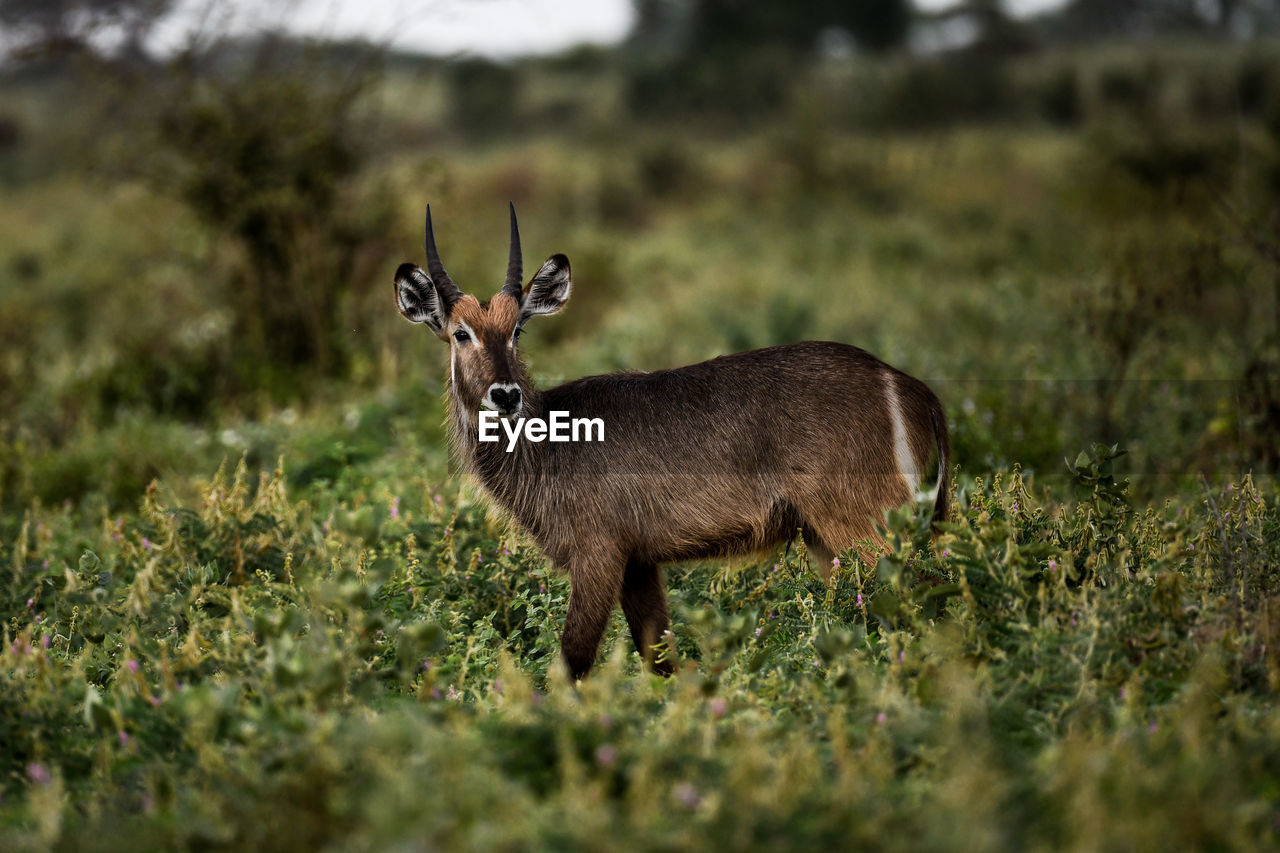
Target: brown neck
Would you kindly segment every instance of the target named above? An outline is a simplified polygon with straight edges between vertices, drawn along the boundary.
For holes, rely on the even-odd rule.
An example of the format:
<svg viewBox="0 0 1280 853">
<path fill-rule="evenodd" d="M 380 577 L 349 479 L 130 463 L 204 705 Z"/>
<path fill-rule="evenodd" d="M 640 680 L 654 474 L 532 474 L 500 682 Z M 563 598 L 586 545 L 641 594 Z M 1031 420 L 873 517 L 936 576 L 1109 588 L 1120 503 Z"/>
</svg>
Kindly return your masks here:
<svg viewBox="0 0 1280 853">
<path fill-rule="evenodd" d="M 492 443 L 478 441 L 478 412 L 466 410 L 456 394 L 450 388 L 449 397 L 451 443 L 456 457 L 463 469 L 472 475 L 500 506 L 527 528 L 534 531 L 538 528 L 535 498 L 539 491 L 548 446 L 547 442 L 534 443 L 520 437 L 511 452 L 507 452 L 509 439 L 505 430 L 499 427 L 499 441 Z M 541 393 L 522 382 L 522 395 L 525 402 L 521 416 L 525 418 L 544 417 Z"/>
</svg>

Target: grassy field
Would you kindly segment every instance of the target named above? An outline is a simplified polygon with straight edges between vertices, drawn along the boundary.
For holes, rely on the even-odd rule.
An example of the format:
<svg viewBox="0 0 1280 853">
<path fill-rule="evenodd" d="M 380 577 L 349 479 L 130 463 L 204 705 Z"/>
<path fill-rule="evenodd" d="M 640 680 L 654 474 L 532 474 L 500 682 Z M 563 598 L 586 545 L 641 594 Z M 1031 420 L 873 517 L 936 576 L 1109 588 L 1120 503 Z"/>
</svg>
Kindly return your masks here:
<svg viewBox="0 0 1280 853">
<path fill-rule="evenodd" d="M 48 107 L 50 82 L 6 82 L 28 140 L 0 153 L 0 509 L 0 847 L 17 849 L 213 848 L 344 849 L 1172 849 L 1255 849 L 1280 843 L 1280 499 L 1264 399 L 1275 383 L 1275 266 L 1240 223 L 1263 199 L 1280 136 L 1261 120 L 1198 124 L 1184 115 L 1168 132 L 1120 116 L 1065 129 L 1038 122 L 905 132 L 849 128 L 802 101 L 784 121 L 735 133 L 616 123 L 606 78 L 573 129 L 467 141 L 431 135 L 442 94 L 409 74 L 385 82 L 376 151 L 335 199 L 364 227 L 339 281 L 315 271 L 315 285 L 340 293 L 342 371 L 295 382 L 244 371 L 254 356 L 233 312 L 247 249 L 137 173 L 66 165 L 86 131 Z M 463 289 L 487 296 L 502 280 L 507 198 L 518 204 L 527 262 L 561 251 L 573 260 L 575 295 L 563 315 L 532 324 L 524 346 L 541 382 L 623 368 L 658 369 L 746 348 L 812 338 L 853 342 L 932 384 L 949 410 L 955 446 L 955 519 L 936 540 L 905 510 L 889 519 L 890 555 L 868 567 L 846 554 L 832 586 L 824 585 L 798 541 L 763 560 L 678 565 L 667 572 L 682 670 L 667 681 L 643 673 L 617 614 L 594 675 L 575 688 L 556 666 L 569 583 L 451 470 L 442 427 L 446 349 L 396 314 L 389 282 L 398 262 L 421 259 L 421 205 L 431 202 L 443 258 Z M 530 111 L 559 103 L 565 82 L 549 72 L 531 85 Z M 425 91 L 426 118 L 412 114 L 416 91 Z"/>
</svg>

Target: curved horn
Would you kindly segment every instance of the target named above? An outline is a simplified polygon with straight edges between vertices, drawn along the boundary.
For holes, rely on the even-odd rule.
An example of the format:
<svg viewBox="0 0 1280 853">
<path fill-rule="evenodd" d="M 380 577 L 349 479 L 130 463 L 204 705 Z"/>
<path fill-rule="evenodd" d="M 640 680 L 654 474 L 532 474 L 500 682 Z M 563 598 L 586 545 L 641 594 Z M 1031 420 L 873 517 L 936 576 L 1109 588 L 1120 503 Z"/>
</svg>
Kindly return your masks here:
<svg viewBox="0 0 1280 853">
<path fill-rule="evenodd" d="M 431 216 L 430 206 L 427 204 L 425 218 L 425 246 L 428 271 L 434 284 L 448 303 L 452 304 L 461 294 L 449 276 L 440 259 L 435 241 Z"/>
<path fill-rule="evenodd" d="M 523 286 L 522 281 L 522 255 L 517 220 L 513 202 L 510 202 L 510 239 L 509 260 L 506 277 L 502 292 L 510 294 L 519 302 L 521 299 Z"/>
</svg>

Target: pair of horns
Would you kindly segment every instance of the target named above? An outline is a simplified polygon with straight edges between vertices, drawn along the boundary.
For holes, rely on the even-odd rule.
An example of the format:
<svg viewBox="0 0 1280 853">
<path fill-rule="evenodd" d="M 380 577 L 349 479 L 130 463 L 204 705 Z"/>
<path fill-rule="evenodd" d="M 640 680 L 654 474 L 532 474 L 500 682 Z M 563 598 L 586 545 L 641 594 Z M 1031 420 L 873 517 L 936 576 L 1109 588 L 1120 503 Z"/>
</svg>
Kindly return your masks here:
<svg viewBox="0 0 1280 853">
<path fill-rule="evenodd" d="M 501 291 L 510 295 L 520 301 L 522 294 L 522 256 L 516 215 L 513 202 L 510 202 L 510 236 L 509 259 L 505 282 Z M 437 286 L 456 291 L 458 290 L 445 269 L 439 255 L 434 236 L 430 208 L 427 204 L 425 222 L 425 247 L 429 274 Z"/>
</svg>

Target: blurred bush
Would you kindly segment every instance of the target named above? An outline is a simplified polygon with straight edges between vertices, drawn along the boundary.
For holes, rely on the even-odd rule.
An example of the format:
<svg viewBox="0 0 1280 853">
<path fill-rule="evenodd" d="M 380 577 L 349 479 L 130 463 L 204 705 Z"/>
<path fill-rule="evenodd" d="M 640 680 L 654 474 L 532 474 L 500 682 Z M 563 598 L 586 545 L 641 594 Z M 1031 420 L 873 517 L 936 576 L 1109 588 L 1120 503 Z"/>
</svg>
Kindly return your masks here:
<svg viewBox="0 0 1280 853">
<path fill-rule="evenodd" d="M 179 73 L 155 115 L 161 168 L 152 175 L 159 188 L 176 193 L 207 226 L 235 241 L 242 259 L 222 286 L 231 315 L 237 377 L 249 387 L 283 387 L 301 375 L 343 375 L 349 355 L 341 328 L 349 324 L 347 293 L 355 282 L 367 281 L 381 261 L 392 208 L 386 196 L 361 192 L 356 180 L 369 149 L 362 140 L 371 119 L 362 102 L 377 78 L 375 54 L 332 66 L 325 55 L 293 57 L 292 47 L 269 37 L 251 48 L 248 57 L 184 56 L 174 61 Z"/>
<path fill-rule="evenodd" d="M 520 76 L 514 68 L 484 59 L 470 58 L 457 60 L 449 64 L 447 72 L 450 90 L 450 117 L 462 133 L 475 138 L 493 137 L 498 134 L 509 132 L 521 124 Z"/>
</svg>

